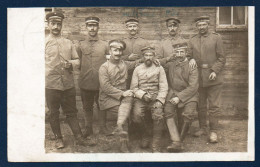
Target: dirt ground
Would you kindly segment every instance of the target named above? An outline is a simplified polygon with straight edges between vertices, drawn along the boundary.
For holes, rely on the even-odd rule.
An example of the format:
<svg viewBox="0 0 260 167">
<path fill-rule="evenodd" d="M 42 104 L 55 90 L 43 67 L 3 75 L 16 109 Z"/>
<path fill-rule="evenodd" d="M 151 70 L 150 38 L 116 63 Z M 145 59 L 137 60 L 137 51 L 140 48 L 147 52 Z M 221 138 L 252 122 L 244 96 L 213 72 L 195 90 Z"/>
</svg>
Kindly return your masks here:
<svg viewBox="0 0 260 167">
<path fill-rule="evenodd" d="M 194 122 L 184 142 L 184 152 L 247 152 L 247 143 L 248 121 L 244 118 L 240 118 L 232 116 L 220 116 L 220 130 L 218 130 L 219 138 L 219 142 L 215 144 L 208 143 L 206 135 L 199 138 L 193 137 L 191 134 L 195 132 L 198 128 L 198 121 Z M 74 138 L 70 129 L 68 125 L 64 118 L 61 122 L 61 127 L 64 140 L 65 144 L 65 148 L 60 150 L 55 149 L 55 142 L 50 138 L 54 135 L 51 131 L 50 126 L 48 122 L 46 122 L 45 135 L 45 148 L 47 153 L 51 153 L 55 152 L 62 153 L 115 153 L 119 152 L 118 145 L 118 138 L 114 136 L 104 136 L 98 134 L 98 126 L 96 122 L 94 125 L 94 135 L 87 140 L 95 140 L 97 143 L 97 145 L 92 147 L 88 146 L 86 147 L 74 145 Z M 139 148 L 139 138 L 140 138 L 138 134 L 130 135 L 130 151 L 134 153 L 146 153 L 151 152 L 151 149 L 143 149 Z M 166 148 L 170 141 L 168 133 L 166 127 L 161 141 L 162 152 L 167 152 Z M 112 131 L 115 126 L 114 121 L 107 122 L 108 129 Z M 81 117 L 80 125 L 84 133 L 84 121 Z"/>
</svg>

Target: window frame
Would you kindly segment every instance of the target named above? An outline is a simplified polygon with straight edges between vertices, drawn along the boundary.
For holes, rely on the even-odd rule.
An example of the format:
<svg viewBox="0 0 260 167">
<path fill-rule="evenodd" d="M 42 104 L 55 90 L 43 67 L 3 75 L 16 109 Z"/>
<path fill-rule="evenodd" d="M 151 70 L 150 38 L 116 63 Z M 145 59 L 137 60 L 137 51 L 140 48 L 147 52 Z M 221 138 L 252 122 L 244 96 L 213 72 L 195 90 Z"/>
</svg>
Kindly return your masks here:
<svg viewBox="0 0 260 167">
<path fill-rule="evenodd" d="M 248 28 L 248 8 L 247 6 L 243 6 L 245 7 L 245 24 L 241 25 L 234 25 L 233 22 L 233 7 L 235 6 L 230 6 L 231 8 L 231 24 L 219 24 L 219 7 L 216 8 L 216 31 L 246 31 Z"/>
</svg>

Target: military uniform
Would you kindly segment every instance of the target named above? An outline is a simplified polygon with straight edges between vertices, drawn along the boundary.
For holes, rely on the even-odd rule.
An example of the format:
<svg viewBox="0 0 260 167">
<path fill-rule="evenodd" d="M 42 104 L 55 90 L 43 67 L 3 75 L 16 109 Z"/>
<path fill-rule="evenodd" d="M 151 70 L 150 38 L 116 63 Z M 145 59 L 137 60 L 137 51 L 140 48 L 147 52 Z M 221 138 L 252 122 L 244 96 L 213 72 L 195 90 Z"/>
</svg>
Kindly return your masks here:
<svg viewBox="0 0 260 167">
<path fill-rule="evenodd" d="M 184 38 L 179 34 L 178 33 L 175 37 L 170 36 L 162 40 L 160 49 L 159 54 L 157 57 L 161 59 L 161 58 L 165 58 L 173 55 L 174 53 L 173 48 L 172 46 L 177 44 L 180 43 L 188 42 L 188 40 Z"/>
<path fill-rule="evenodd" d="M 148 133 L 147 124 L 145 120 L 145 114 L 146 110 L 150 111 L 152 115 L 153 123 L 153 151 L 159 151 L 159 144 L 163 127 L 163 108 L 154 108 L 153 105 L 158 101 L 164 105 L 168 89 L 168 86 L 165 72 L 162 66 L 157 66 L 153 64 L 148 68 L 144 63 L 135 68 L 132 79 L 131 86 L 131 90 L 133 90 L 135 95 L 133 109 L 133 122 L 139 125 L 142 133 L 142 143 L 146 143 L 148 139 Z M 146 102 L 143 98 L 145 94 L 149 95 L 151 98 L 151 102 Z M 147 50 L 153 50 L 154 55 L 154 48 L 150 47 L 146 47 L 142 50 L 144 55 Z M 145 145 L 147 144 L 142 144 Z"/>
<path fill-rule="evenodd" d="M 125 132 L 128 132 L 128 126 L 126 120 L 127 120 L 131 110 L 133 97 L 123 97 L 123 93 L 127 90 L 126 85 L 127 78 L 128 74 L 128 70 L 135 68 L 139 61 L 130 61 L 132 62 L 121 60 L 118 64 L 111 58 L 102 65 L 99 70 L 100 89 L 99 98 L 100 110 L 105 115 L 104 119 L 106 119 L 107 113 L 111 114 L 114 118 L 117 118 L 117 128 L 123 128 Z M 113 40 L 109 42 L 111 47 L 118 47 L 123 50 L 125 47 L 125 42 L 118 40 Z M 120 138 L 121 147 L 127 147 L 128 139 L 127 133 L 126 136 Z M 120 46 L 122 42 L 123 46 Z M 113 45 L 115 42 L 116 46 Z M 124 149 L 120 151 L 125 151 Z M 127 150 L 126 152 L 128 152 L 128 148 Z"/>
<path fill-rule="evenodd" d="M 108 54 L 108 47 L 107 42 L 99 38 L 97 35 L 93 37 L 89 35 L 88 35 L 84 41 L 80 41 L 78 51 L 79 56 L 81 61 L 80 65 L 79 86 L 81 90 L 81 95 L 83 106 L 85 117 L 85 123 L 87 136 L 93 133 L 92 123 L 93 115 L 93 109 L 94 101 L 96 101 L 96 103 L 99 109 L 98 99 L 99 91 L 99 79 L 98 74 L 99 68 L 102 64 L 106 62 L 106 57 L 104 56 Z M 94 23 L 98 24 L 99 20 L 97 17 L 89 17 L 87 18 L 86 19 L 86 23 L 90 23 L 94 22 Z"/>
<path fill-rule="evenodd" d="M 51 128 L 55 136 L 57 143 L 56 148 L 63 148 L 64 146 L 61 133 L 59 118 L 59 109 L 61 105 L 61 107 L 65 115 L 66 115 L 67 121 L 76 139 L 78 144 L 84 144 L 81 131 L 77 120 L 76 95 L 73 75 L 71 70 L 74 68 L 78 68 L 80 62 L 78 55 L 74 46 L 70 40 L 64 38 L 59 34 L 55 35 L 51 33 L 46 39 L 45 44 L 45 81 L 46 99 L 47 105 L 50 111 L 50 122 Z M 50 22 L 55 23 L 61 23 L 64 17 L 62 13 L 56 12 L 52 12 L 46 15 L 46 19 Z M 70 64 L 73 66 L 66 66 Z"/>
<path fill-rule="evenodd" d="M 132 61 L 134 61 L 141 58 L 142 56 L 142 54 L 141 49 L 149 45 L 148 41 L 144 39 L 144 38 L 137 34 L 138 35 L 133 36 L 129 35 L 128 37 L 123 38 L 123 40 L 126 44 L 126 47 L 123 53 L 123 60 Z M 133 70 L 130 70 L 128 74 L 127 88 L 130 88 L 131 80 L 133 72 Z M 140 22 L 136 19 L 129 19 L 125 21 L 126 24 L 130 23 L 131 24 L 137 24 Z M 136 59 L 132 59 L 129 57 L 132 53 L 135 54 L 139 55 L 138 56 Z"/>
<path fill-rule="evenodd" d="M 189 62 L 185 54 L 184 61 L 179 61 L 169 62 L 164 66 L 167 70 L 169 86 L 169 91 L 166 98 L 166 102 L 164 110 L 165 117 L 166 121 L 169 131 L 172 142 L 172 144 L 166 148 L 169 152 L 181 151 L 181 143 L 184 139 L 186 134 L 187 133 L 196 113 L 196 111 L 198 100 L 198 89 L 199 85 L 198 78 L 198 72 L 197 68 L 192 69 L 189 65 Z M 187 52 L 187 43 L 176 44 L 173 48 L 176 50 L 183 51 Z M 181 101 L 177 104 L 172 104 L 170 100 L 176 97 Z M 184 123 L 182 122 L 184 119 Z"/>
<path fill-rule="evenodd" d="M 221 94 L 223 79 L 223 70 L 226 60 L 224 52 L 223 43 L 220 35 L 216 33 L 212 32 L 207 32 L 204 34 L 198 34 L 194 36 L 190 39 L 189 45 L 190 51 L 190 56 L 196 60 L 198 67 L 200 76 L 199 79 L 199 110 L 199 118 L 200 128 L 204 128 L 208 125 L 206 124 L 207 106 L 207 100 L 208 102 L 208 109 L 210 125 L 210 129 L 213 130 L 217 129 L 218 123 L 216 116 L 220 113 L 220 104 Z M 212 72 L 216 72 L 216 80 L 209 80 L 209 77 Z M 196 19 L 197 22 L 209 19 L 209 17 L 202 17 Z"/>
</svg>

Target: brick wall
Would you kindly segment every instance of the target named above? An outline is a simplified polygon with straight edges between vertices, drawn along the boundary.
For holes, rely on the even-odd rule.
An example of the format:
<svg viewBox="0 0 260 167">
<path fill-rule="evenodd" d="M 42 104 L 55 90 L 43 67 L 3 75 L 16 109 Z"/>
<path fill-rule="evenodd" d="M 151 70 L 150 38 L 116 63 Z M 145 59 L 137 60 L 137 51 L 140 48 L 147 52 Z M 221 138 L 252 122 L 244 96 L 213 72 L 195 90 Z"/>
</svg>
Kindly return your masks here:
<svg viewBox="0 0 260 167">
<path fill-rule="evenodd" d="M 165 19 L 176 15 L 182 22 L 180 26 L 183 36 L 188 39 L 197 33 L 196 28 L 193 22 L 194 18 L 202 15 L 206 15 L 210 16 L 210 31 L 215 31 L 216 25 L 216 7 L 191 7 L 187 8 L 179 7 L 171 7 L 163 8 L 156 7 L 149 8 L 109 7 L 103 8 L 92 7 L 90 8 L 55 8 L 55 10 L 61 10 L 65 16 L 62 33 L 66 37 L 74 41 L 75 43 L 79 40 L 84 38 L 84 34 L 87 34 L 84 21 L 85 21 L 85 17 L 92 16 L 96 16 L 100 18 L 100 25 L 99 36 L 108 40 L 113 38 L 117 38 L 127 36 L 127 34 L 124 23 L 126 19 L 133 16 L 139 18 L 140 22 L 140 34 L 151 43 L 156 46 L 160 41 L 162 39 L 168 35 L 165 23 Z M 225 83 L 223 89 L 223 109 L 230 112 L 238 109 L 247 112 L 248 96 L 248 36 L 247 31 L 222 31 L 224 32 L 219 32 L 222 36 L 224 42 L 227 61 L 225 68 Z M 76 86 L 79 72 L 75 71 L 75 78 Z M 79 91 L 77 87 L 77 92 L 79 96 Z"/>
</svg>

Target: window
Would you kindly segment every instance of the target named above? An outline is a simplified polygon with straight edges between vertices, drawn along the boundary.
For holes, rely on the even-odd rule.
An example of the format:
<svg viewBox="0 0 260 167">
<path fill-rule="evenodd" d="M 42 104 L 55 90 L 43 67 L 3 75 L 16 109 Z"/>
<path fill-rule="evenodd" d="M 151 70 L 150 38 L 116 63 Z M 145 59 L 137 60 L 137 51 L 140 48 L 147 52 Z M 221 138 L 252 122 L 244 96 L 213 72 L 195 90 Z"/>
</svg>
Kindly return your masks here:
<svg viewBox="0 0 260 167">
<path fill-rule="evenodd" d="M 230 7 L 217 7 L 216 26 L 217 30 L 221 31 L 224 30 L 247 30 L 247 7 L 239 6 L 232 6 Z"/>
</svg>

